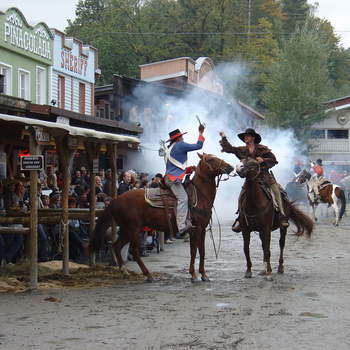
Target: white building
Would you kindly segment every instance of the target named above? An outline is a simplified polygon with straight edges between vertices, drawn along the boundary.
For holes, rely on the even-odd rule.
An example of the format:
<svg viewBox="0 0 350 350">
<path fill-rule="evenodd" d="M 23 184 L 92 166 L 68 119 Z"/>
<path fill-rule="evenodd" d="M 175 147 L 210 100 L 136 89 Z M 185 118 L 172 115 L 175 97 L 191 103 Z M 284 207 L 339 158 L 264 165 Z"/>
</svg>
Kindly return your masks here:
<svg viewBox="0 0 350 350">
<path fill-rule="evenodd" d="M 309 153 L 311 159 L 315 159 L 322 158 L 324 165 L 350 165 L 350 142 L 349 138 L 350 120 L 350 96 L 340 98 L 326 102 L 329 107 L 328 113 L 328 117 L 322 121 L 313 125 L 312 127 L 310 143 L 311 149 Z"/>
<path fill-rule="evenodd" d="M 84 45 L 80 40 L 70 37 L 66 37 L 65 34 L 55 29 L 51 29 L 54 36 L 53 53 L 53 61 L 51 103 L 57 107 L 63 109 L 86 115 L 94 115 L 94 96 L 95 74 L 99 74 L 97 58 L 97 49 L 88 45 Z"/>
</svg>

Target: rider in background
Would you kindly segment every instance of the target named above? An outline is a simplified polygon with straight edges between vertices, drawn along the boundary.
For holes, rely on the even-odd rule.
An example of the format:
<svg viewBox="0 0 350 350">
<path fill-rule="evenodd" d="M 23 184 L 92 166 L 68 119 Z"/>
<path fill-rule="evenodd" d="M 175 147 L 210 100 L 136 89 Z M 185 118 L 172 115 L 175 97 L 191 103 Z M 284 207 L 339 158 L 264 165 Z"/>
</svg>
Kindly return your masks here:
<svg viewBox="0 0 350 350">
<path fill-rule="evenodd" d="M 294 164 L 293 171 L 295 177 L 297 177 L 300 173 L 302 170 L 302 161 L 301 163 L 300 159 L 295 158 L 294 160 Z"/>
<path fill-rule="evenodd" d="M 255 159 L 260 165 L 260 172 L 259 177 L 263 183 L 269 187 L 273 193 L 279 209 L 281 226 L 288 227 L 289 225 L 284 209 L 281 196 L 280 187 L 273 176 L 268 170 L 278 163 L 274 155 L 268 147 L 260 144 L 261 140 L 261 137 L 254 129 L 248 128 L 245 132 L 237 135 L 246 145 L 245 146 L 237 147 L 232 146 L 228 141 L 224 133 L 220 132 L 221 139 L 220 144 L 223 152 L 235 154 L 239 160 L 250 158 Z M 233 232 L 240 232 L 241 229 L 237 218 L 232 228 Z M 241 192 L 240 199 L 242 196 Z M 242 191 L 244 191 L 244 187 Z"/>
<path fill-rule="evenodd" d="M 313 180 L 310 185 L 311 185 L 311 189 L 314 193 L 315 195 L 315 200 L 316 200 L 320 199 L 319 190 L 319 186 L 326 181 L 325 177 L 324 176 L 324 171 L 322 163 L 322 159 L 317 159 L 316 162 L 317 163 L 311 162 L 311 167 L 314 173 L 312 180 L 313 178 Z"/>
<path fill-rule="evenodd" d="M 178 230 L 180 235 L 186 233 L 192 226 L 190 222 L 187 222 L 188 206 L 188 196 L 182 184 L 182 181 L 187 171 L 187 152 L 198 150 L 202 148 L 205 139 L 203 135 L 205 127 L 201 124 L 198 129 L 199 133 L 197 143 L 193 144 L 185 143 L 182 136 L 187 133 L 181 133 L 179 129 L 177 129 L 169 133 L 169 140 L 166 141 L 170 143 L 165 151 L 166 165 L 166 172 L 164 178 L 165 183 L 171 190 L 177 198 L 177 209 L 176 218 Z"/>
</svg>

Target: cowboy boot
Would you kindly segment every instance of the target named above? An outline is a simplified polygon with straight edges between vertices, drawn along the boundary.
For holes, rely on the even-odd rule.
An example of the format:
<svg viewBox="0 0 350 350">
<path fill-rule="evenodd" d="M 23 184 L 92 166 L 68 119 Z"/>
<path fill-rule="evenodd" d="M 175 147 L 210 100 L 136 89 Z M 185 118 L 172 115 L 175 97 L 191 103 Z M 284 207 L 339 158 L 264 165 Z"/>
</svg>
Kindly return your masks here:
<svg viewBox="0 0 350 350">
<path fill-rule="evenodd" d="M 285 228 L 289 227 L 289 224 L 288 219 L 284 214 L 280 213 L 279 218 L 280 222 L 280 226 L 285 227 Z"/>
<path fill-rule="evenodd" d="M 289 227 L 289 224 L 287 216 L 285 214 L 283 205 L 282 198 L 279 186 L 277 184 L 273 184 L 272 186 L 271 184 L 271 188 L 274 193 L 275 198 L 278 205 L 279 212 L 279 216 L 280 226 L 285 228 Z"/>
<path fill-rule="evenodd" d="M 239 219 L 237 218 L 233 224 L 232 227 L 232 231 L 236 233 L 237 233 L 241 232 L 241 228 L 239 223 Z"/>
</svg>

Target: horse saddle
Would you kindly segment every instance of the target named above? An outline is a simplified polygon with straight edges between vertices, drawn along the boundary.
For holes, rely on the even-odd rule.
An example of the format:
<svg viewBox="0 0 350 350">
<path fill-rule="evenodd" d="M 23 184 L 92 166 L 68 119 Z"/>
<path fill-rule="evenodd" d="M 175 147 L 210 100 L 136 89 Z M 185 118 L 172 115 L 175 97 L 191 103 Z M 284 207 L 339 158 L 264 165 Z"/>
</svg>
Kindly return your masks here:
<svg viewBox="0 0 350 350">
<path fill-rule="evenodd" d="M 326 180 L 320 184 L 319 187 L 319 191 L 320 191 L 329 185 L 333 185 L 332 184 L 330 181 Z"/>
<path fill-rule="evenodd" d="M 162 185 L 161 187 L 155 188 L 145 188 L 145 200 L 150 206 L 158 208 L 169 208 L 174 209 L 177 205 L 177 200 L 174 194 L 169 188 Z M 195 186 L 190 182 L 185 188 L 188 196 L 189 204 L 189 208 L 197 206 L 197 194 Z"/>
<path fill-rule="evenodd" d="M 259 183 L 265 195 L 268 200 L 273 202 L 274 207 L 277 212 L 279 211 L 279 207 L 277 201 L 273 192 L 269 186 L 264 182 L 263 181 L 259 181 Z M 287 201 L 288 199 L 288 195 L 286 191 L 280 186 L 281 197 L 283 202 Z M 246 193 L 244 188 L 243 186 L 244 191 L 241 196 L 241 202 L 239 206 L 242 208 L 244 203 L 246 199 Z"/>
</svg>

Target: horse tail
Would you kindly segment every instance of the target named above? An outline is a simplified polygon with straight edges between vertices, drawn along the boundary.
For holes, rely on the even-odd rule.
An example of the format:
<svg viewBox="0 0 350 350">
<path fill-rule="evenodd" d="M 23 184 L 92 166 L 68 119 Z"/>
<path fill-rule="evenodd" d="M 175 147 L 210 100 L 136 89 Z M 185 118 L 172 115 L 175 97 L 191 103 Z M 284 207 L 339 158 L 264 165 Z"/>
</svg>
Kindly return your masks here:
<svg viewBox="0 0 350 350">
<path fill-rule="evenodd" d="M 297 228 L 297 232 L 296 233 L 297 235 L 301 235 L 305 234 L 308 238 L 310 237 L 313 230 L 314 224 L 311 218 L 299 209 L 296 207 L 294 203 L 289 202 L 290 216 L 290 218 Z"/>
<path fill-rule="evenodd" d="M 112 203 L 105 208 L 105 209 L 101 215 L 98 219 L 94 230 L 92 234 L 92 237 L 90 243 L 90 251 L 93 252 L 98 252 L 102 247 L 104 242 L 104 238 L 107 230 L 112 224 Z"/>
<path fill-rule="evenodd" d="M 339 194 L 339 198 L 341 202 L 341 206 L 339 214 L 339 220 L 342 219 L 343 216 L 345 212 L 346 208 L 346 201 L 345 194 L 343 189 L 339 188 L 340 192 Z"/>
</svg>

